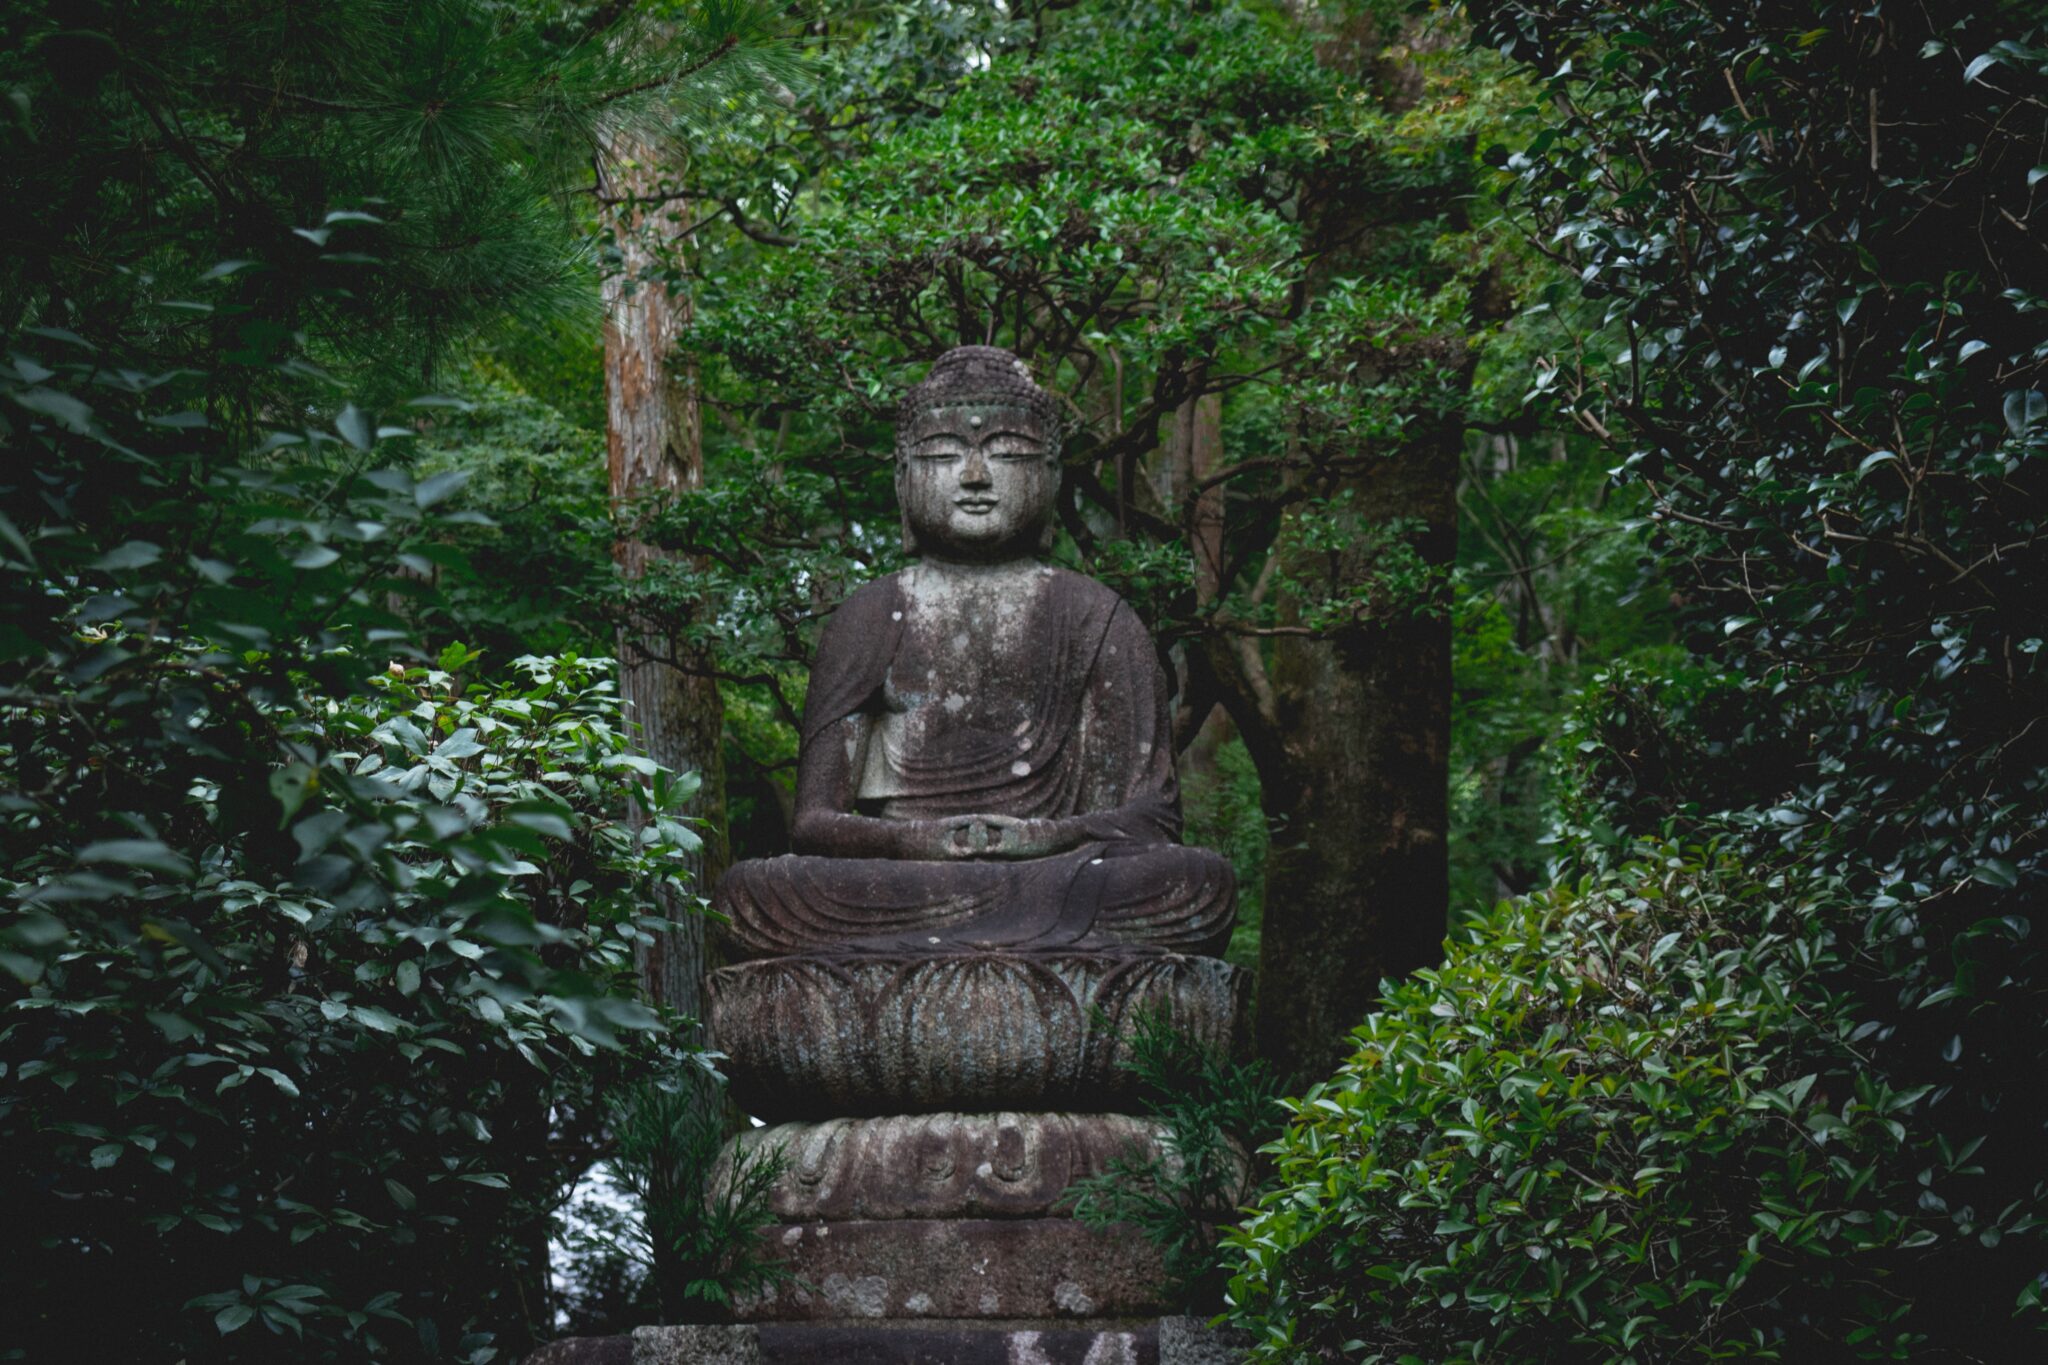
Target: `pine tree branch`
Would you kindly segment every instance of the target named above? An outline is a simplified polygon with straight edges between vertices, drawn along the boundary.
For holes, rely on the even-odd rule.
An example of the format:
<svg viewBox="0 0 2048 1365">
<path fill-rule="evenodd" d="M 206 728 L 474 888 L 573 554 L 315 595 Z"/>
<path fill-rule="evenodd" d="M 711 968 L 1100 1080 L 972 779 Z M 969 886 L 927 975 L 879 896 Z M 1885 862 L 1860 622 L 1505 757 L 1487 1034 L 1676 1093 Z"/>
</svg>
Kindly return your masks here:
<svg viewBox="0 0 2048 1365">
<path fill-rule="evenodd" d="M 685 81 L 726 57 L 739 47 L 738 35 L 729 35 L 702 57 L 679 71 L 662 75 L 600 95 L 593 102 L 599 105 L 609 104 L 624 98 Z"/>
<path fill-rule="evenodd" d="M 325 100 L 253 82 L 237 81 L 232 83 L 236 88 L 301 107 L 336 113 L 377 113 L 389 111 L 394 105 L 358 105 Z"/>
</svg>

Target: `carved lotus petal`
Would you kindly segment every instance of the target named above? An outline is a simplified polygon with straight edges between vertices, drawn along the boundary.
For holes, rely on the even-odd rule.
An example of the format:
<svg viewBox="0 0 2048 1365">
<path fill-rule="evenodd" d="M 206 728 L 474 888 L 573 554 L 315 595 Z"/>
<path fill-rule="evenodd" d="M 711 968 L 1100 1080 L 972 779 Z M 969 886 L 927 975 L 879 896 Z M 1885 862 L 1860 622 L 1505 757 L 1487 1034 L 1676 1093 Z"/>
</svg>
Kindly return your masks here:
<svg viewBox="0 0 2048 1365">
<path fill-rule="evenodd" d="M 1178 1029 L 1214 1049 L 1230 1047 L 1243 1004 L 1244 974 L 1218 960 L 1165 954 L 1036 954 L 962 953 L 935 956 L 785 957 L 750 962 L 713 973 L 708 980 L 710 1024 L 716 1043 L 728 1056 L 736 1101 L 764 1119 L 999 1109 L 1112 1112 L 1133 1107 L 1134 1078 L 1121 1066 L 1137 1019 L 1146 1010 L 1164 1009 Z"/>
</svg>

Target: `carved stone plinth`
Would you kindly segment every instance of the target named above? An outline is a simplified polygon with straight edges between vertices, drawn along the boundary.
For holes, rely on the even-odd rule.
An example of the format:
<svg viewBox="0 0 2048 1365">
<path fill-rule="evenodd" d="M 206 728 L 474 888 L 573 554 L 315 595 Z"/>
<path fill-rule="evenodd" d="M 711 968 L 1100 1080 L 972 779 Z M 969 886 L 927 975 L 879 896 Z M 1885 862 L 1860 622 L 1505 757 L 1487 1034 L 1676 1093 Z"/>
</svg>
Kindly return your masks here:
<svg viewBox="0 0 2048 1365">
<path fill-rule="evenodd" d="M 820 1118 L 837 1115 L 1010 1109 L 1112 1111 L 1133 1107 L 1134 1078 L 1122 1065 L 1139 1014 L 1163 1009 L 1178 1031 L 1213 1049 L 1228 1050 L 1246 1000 L 1245 974 L 1219 960 L 1168 954 L 1014 953 L 979 952 L 924 956 L 782 957 L 749 962 L 712 973 L 707 980 L 711 1032 L 728 1059 L 734 1097 L 748 1111 L 766 1119 Z"/>
<path fill-rule="evenodd" d="M 1164 1275 L 1158 1249 L 1131 1230 L 1094 1231 L 1069 1218 L 992 1219 L 907 1219 L 796 1224 L 769 1229 L 765 1234 L 793 1278 L 735 1306 L 736 1316 L 754 1322 L 898 1318 L 969 1319 L 1089 1319 L 1158 1313 Z"/>
<path fill-rule="evenodd" d="M 770 1193 L 770 1207 L 779 1222 L 962 1218 L 973 1219 L 1055 1216 L 1070 1184 L 1105 1170 L 1120 1156 L 1152 1161 L 1162 1155 L 1162 1127 L 1156 1121 L 1120 1115 L 1010 1112 L 991 1114 L 942 1113 L 785 1124 L 751 1130 L 731 1140 L 710 1177 L 713 1187 L 724 1187 L 734 1155 L 779 1149 L 787 1165 Z"/>
</svg>

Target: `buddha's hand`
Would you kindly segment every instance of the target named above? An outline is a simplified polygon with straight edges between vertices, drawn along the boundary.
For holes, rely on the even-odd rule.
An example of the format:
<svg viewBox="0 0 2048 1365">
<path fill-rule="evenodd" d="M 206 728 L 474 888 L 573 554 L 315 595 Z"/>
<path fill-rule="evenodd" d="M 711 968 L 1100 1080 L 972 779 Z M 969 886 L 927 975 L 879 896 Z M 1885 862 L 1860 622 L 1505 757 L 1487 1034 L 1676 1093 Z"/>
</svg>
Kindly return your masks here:
<svg viewBox="0 0 2048 1365">
<path fill-rule="evenodd" d="M 997 814 L 982 814 L 946 821 L 948 856 L 1011 859 L 1027 859 L 1049 856 L 1073 846 L 1075 842 L 1059 821 L 1021 818 Z"/>
</svg>

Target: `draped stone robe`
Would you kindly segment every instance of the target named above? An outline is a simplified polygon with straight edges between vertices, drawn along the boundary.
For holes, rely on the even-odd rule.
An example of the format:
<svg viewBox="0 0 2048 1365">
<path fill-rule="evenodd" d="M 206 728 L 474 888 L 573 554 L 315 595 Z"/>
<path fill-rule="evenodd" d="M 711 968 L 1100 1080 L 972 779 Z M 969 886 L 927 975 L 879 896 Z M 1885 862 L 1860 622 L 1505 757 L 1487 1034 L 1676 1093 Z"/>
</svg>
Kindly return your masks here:
<svg viewBox="0 0 2048 1365">
<path fill-rule="evenodd" d="M 1083 575 L 1026 563 L 980 593 L 921 564 L 865 585 L 843 604 L 824 631 L 806 705 L 799 768 L 795 855 L 737 864 L 718 886 L 713 904 L 731 920 L 726 935 L 740 957 L 821 952 L 1058 949 L 1146 946 L 1188 953 L 1219 952 L 1233 919 L 1234 882 L 1229 864 L 1213 852 L 1182 847 L 1167 692 L 1153 644 L 1133 611 L 1111 590 Z M 1069 850 L 1031 859 L 885 856 L 893 821 L 929 821 L 986 814 L 1055 822 Z"/>
</svg>

